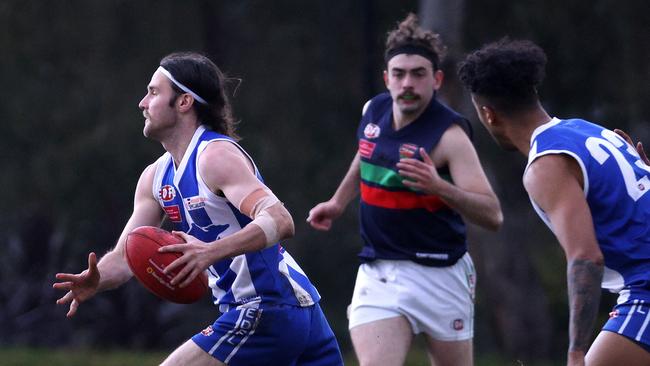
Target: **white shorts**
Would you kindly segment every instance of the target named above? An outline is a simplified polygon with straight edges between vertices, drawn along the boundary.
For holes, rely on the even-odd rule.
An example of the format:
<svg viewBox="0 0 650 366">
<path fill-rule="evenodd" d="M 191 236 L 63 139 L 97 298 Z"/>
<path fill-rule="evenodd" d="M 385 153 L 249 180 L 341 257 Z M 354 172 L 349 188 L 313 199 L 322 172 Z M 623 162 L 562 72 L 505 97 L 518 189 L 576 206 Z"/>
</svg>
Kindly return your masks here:
<svg viewBox="0 0 650 366">
<path fill-rule="evenodd" d="M 351 304 L 348 309 L 349 329 L 370 322 L 399 316 L 403 316 L 409 321 L 414 334 L 425 333 L 435 340 L 450 341 L 466 340 L 473 338 L 474 293 L 476 281 L 476 273 L 470 256 L 467 252 L 456 264 L 446 267 L 433 267 L 425 266 L 406 260 L 378 260 L 362 264 L 359 268 Z"/>
</svg>

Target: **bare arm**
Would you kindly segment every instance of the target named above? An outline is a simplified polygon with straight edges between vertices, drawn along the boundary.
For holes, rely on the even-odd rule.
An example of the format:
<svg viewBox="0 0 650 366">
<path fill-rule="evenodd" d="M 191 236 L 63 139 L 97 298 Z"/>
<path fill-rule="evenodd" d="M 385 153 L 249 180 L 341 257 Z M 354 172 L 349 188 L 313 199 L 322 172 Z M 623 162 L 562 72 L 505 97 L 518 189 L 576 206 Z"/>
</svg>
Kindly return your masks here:
<svg viewBox="0 0 650 366">
<path fill-rule="evenodd" d="M 360 156 L 358 152 L 353 159 L 347 172 L 333 196 L 328 201 L 320 203 L 310 210 L 307 220 L 313 228 L 320 230 L 330 230 L 333 221 L 340 216 L 352 199 L 354 199 L 359 193 L 360 171 Z"/>
<path fill-rule="evenodd" d="M 227 199 L 243 213 L 256 220 L 254 207 L 259 200 L 265 197 L 269 197 L 273 193 L 254 175 L 251 163 L 236 146 L 229 142 L 223 141 L 217 141 L 209 144 L 199 158 L 198 167 L 205 182 L 214 193 L 222 192 Z M 182 256 L 164 270 L 168 273 L 185 265 L 172 281 L 172 283 L 180 283 L 181 287 L 186 285 L 213 263 L 224 258 L 230 258 L 241 254 L 264 249 L 269 243 L 267 235 L 263 229 L 254 220 L 239 231 L 231 235 L 216 241 L 208 245 L 185 233 L 176 233 L 185 239 L 186 243 L 167 246 L 160 251 L 168 251 L 183 252 Z M 281 202 L 276 202 L 266 209 L 265 214 L 274 222 L 277 238 L 274 242 L 294 236 L 294 226 L 292 217 Z"/>
<path fill-rule="evenodd" d="M 584 195 L 582 174 L 576 162 L 570 157 L 563 155 L 547 155 L 539 158 L 530 165 L 524 178 L 524 184 L 531 197 L 548 216 L 554 233 L 563 249 L 567 259 L 567 282 L 570 312 L 569 337 L 570 344 L 568 356 L 569 364 L 581 364 L 590 343 L 594 324 L 599 306 L 603 268 L 603 257 L 596 240 L 591 213 Z"/>
<path fill-rule="evenodd" d="M 103 256 L 98 264 L 100 279 L 98 291 L 116 288 L 126 282 L 132 277 L 132 273 L 126 262 L 125 252 L 126 240 L 128 233 L 140 226 L 160 226 L 164 216 L 161 208 L 152 191 L 153 179 L 155 172 L 155 165 L 150 165 L 143 172 L 138 182 L 135 193 L 133 210 L 132 214 L 124 228 L 114 248 Z"/>
<path fill-rule="evenodd" d="M 491 230 L 497 230 L 502 223 L 503 219 L 499 201 L 492 189 L 481 166 L 475 150 L 471 142 L 459 125 L 452 125 L 443 135 L 438 145 L 434 150 L 430 158 L 422 148 L 420 153 L 424 161 L 413 159 L 403 159 L 396 165 L 399 169 L 399 174 L 407 178 L 403 182 L 406 186 L 439 196 L 446 204 L 473 223 Z M 434 166 L 449 166 L 449 168 L 453 183 L 448 182 L 439 176 Z"/>
<path fill-rule="evenodd" d="M 65 295 L 57 300 L 57 304 L 71 303 L 67 317 L 74 316 L 80 303 L 92 297 L 98 292 L 117 287 L 130 279 L 132 274 L 125 260 L 124 251 L 127 234 L 136 227 L 147 225 L 156 226 L 160 225 L 163 215 L 158 203 L 153 196 L 152 189 L 154 166 L 148 166 L 142 174 L 138 182 L 135 195 L 133 212 L 114 248 L 103 256 L 98 264 L 95 253 L 90 253 L 88 259 L 88 269 L 78 274 L 62 273 L 55 274 L 58 281 L 52 285 L 56 289 L 67 291 Z"/>
</svg>

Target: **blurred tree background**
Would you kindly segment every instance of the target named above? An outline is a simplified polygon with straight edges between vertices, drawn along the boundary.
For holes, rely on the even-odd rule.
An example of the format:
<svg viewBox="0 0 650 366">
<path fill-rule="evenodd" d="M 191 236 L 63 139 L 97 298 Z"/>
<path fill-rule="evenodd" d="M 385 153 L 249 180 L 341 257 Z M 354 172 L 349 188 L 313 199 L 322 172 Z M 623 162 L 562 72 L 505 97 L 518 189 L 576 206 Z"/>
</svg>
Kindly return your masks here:
<svg viewBox="0 0 650 366">
<path fill-rule="evenodd" d="M 77 272 L 85 268 L 88 251 L 104 254 L 113 245 L 130 213 L 134 188 L 142 169 L 164 152 L 159 144 L 142 138 L 143 118 L 137 105 L 160 58 L 173 51 L 193 50 L 208 54 L 227 74 L 243 146 L 252 154 L 270 186 L 293 213 L 297 232 L 286 245 L 323 294 L 322 305 L 345 351 L 351 348 L 346 327 L 346 312 L 358 264 L 356 254 L 360 247 L 355 204 L 351 206 L 328 234 L 314 231 L 304 222 L 310 207 L 332 195 L 356 150 L 355 132 L 363 103 L 384 88 L 382 79 L 384 35 L 409 12 L 418 12 L 424 25 L 441 33 L 450 47 L 442 99 L 468 116 L 474 125 L 476 146 L 490 180 L 502 202 L 506 220 L 500 233 L 492 233 L 470 226 L 471 251 L 479 271 L 475 346 L 478 354 L 498 354 L 524 361 L 563 359 L 567 341 L 567 317 L 564 258 L 559 246 L 531 209 L 520 182 L 525 158 L 499 150 L 477 121 L 466 94 L 455 82 L 455 64 L 465 52 L 505 36 L 530 39 L 541 45 L 548 53 L 547 79 L 540 91 L 547 110 L 559 117 L 580 117 L 629 131 L 636 138 L 650 143 L 650 8 L 645 0 L 550 0 L 540 1 L 479 0 L 357 1 L 238 0 L 234 1 L 109 0 L 63 0 L 52 2 L 0 0 L 0 62 L 2 133 L 0 183 L 5 193 L 0 218 L 0 279 L 0 346 L 80 347 L 170 350 L 214 320 L 218 312 L 208 301 L 182 307 L 156 299 L 134 281 L 82 304 L 75 319 L 65 319 L 67 308 L 53 304 L 61 294 L 51 289 L 55 272 Z M 605 295 L 601 315 L 603 321 L 615 297 Z"/>
</svg>

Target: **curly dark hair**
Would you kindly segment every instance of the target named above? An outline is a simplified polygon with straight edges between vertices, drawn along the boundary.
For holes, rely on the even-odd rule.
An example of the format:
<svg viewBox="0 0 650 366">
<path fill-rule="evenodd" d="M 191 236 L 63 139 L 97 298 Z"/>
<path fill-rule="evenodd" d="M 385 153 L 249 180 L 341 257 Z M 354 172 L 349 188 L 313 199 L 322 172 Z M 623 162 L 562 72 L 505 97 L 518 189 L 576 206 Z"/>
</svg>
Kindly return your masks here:
<svg viewBox="0 0 650 366">
<path fill-rule="evenodd" d="M 486 99 L 495 108 L 503 112 L 514 112 L 530 108 L 538 102 L 537 86 L 540 85 L 545 75 L 545 67 L 547 58 L 543 50 L 533 42 L 526 40 L 511 40 L 506 37 L 496 42 L 490 43 L 467 55 L 465 59 L 459 63 L 458 72 L 459 79 L 471 93 Z"/>
<path fill-rule="evenodd" d="M 439 34 L 424 29 L 420 27 L 418 18 L 414 13 L 409 13 L 403 21 L 399 22 L 397 28 L 389 32 L 388 31 L 384 54 L 386 62 L 388 62 L 388 57 L 394 49 L 410 46 L 422 48 L 431 53 L 433 57 L 432 63 L 434 71 L 438 69 L 443 59 L 446 54 L 447 48 L 443 43 Z"/>
<path fill-rule="evenodd" d="M 236 140 L 240 139 L 235 132 L 235 123 L 232 113 L 232 108 L 225 89 L 226 78 L 219 68 L 206 56 L 193 52 L 180 52 L 167 55 L 160 61 L 160 65 L 172 74 L 176 80 L 186 86 L 206 101 L 207 105 L 195 101 L 193 107 L 200 122 L 216 132 L 226 135 Z M 185 93 L 179 87 L 172 83 L 170 84 L 177 95 L 169 102 L 173 103 L 177 96 Z"/>
</svg>

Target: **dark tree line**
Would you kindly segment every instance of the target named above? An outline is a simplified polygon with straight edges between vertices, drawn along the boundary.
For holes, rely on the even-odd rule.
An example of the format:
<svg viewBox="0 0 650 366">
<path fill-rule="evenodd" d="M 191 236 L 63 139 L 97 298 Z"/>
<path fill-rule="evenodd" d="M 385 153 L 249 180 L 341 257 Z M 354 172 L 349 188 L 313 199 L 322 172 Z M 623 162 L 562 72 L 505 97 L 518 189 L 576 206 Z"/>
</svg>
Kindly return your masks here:
<svg viewBox="0 0 650 366">
<path fill-rule="evenodd" d="M 442 97 L 473 120 L 476 147 L 505 212 L 505 226 L 495 234 L 470 227 L 471 251 L 479 271 L 475 344 L 479 352 L 503 353 L 526 360 L 550 359 L 564 353 L 567 319 L 563 254 L 554 239 L 531 209 L 520 182 L 525 159 L 499 150 L 476 120 L 465 93 L 454 83 L 455 63 L 464 52 L 504 36 L 532 39 L 545 48 L 549 56 L 548 77 L 540 92 L 548 110 L 560 117 L 577 116 L 627 130 L 642 141 L 650 141 L 647 125 L 650 112 L 650 16 L 644 1 L 587 0 L 518 2 L 493 0 L 488 7 L 482 1 L 466 0 L 455 11 L 457 23 L 439 28 L 426 9 L 440 9 L 438 1 L 258 1 L 89 1 L 29 2 L 10 0 L 0 2 L 0 79 L 3 83 L 1 107 L 3 140 L 0 146 L 2 198 L 0 276 L 5 284 L 0 290 L 0 346 L 17 345 L 171 348 L 214 319 L 216 312 L 208 300 L 189 306 L 172 305 L 155 299 L 135 282 L 83 304 L 76 319 L 65 320 L 66 309 L 53 305 L 59 294 L 50 289 L 54 273 L 84 269 L 89 250 L 102 254 L 112 246 L 130 213 L 134 186 L 142 169 L 163 152 L 159 145 L 141 137 L 143 119 L 137 105 L 160 58 L 171 51 L 196 50 L 209 55 L 226 71 L 243 146 L 253 155 L 266 180 L 291 211 L 296 222 L 297 236 L 285 244 L 320 289 L 324 308 L 344 348 L 349 348 L 345 312 L 352 290 L 360 245 L 354 204 L 328 233 L 314 232 L 304 222 L 308 209 L 333 193 L 356 149 L 354 136 L 363 102 L 384 88 L 381 76 L 384 35 L 411 10 L 453 42 L 454 50 L 444 68 L 448 78 Z M 602 313 L 604 318 L 613 299 L 606 296 Z"/>
</svg>

